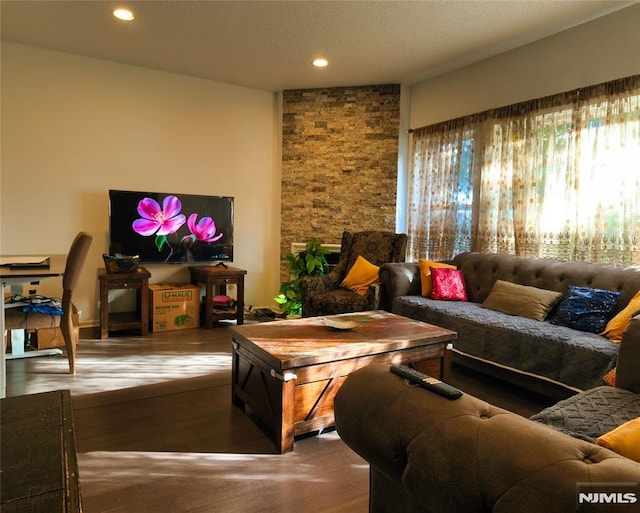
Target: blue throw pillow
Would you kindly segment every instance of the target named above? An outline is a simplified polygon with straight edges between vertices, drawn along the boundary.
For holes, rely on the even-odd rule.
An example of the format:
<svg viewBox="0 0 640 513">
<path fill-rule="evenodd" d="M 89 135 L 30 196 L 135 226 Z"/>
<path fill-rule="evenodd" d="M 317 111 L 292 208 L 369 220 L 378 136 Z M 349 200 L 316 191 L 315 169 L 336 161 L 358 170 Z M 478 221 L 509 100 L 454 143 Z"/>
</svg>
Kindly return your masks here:
<svg viewBox="0 0 640 513">
<path fill-rule="evenodd" d="M 552 324 L 563 326 L 586 332 L 602 333 L 616 306 L 621 293 L 612 291 L 575 286 L 570 286 L 566 294 L 560 301 L 550 320 Z"/>
</svg>

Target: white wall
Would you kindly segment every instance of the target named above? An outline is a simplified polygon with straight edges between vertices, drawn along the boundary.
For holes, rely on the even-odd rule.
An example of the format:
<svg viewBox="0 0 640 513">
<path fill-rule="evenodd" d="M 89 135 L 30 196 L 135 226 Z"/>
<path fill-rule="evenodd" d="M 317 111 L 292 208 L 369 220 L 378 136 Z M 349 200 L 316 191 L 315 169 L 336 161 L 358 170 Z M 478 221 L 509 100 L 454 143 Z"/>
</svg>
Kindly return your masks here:
<svg viewBox="0 0 640 513">
<path fill-rule="evenodd" d="M 279 241 L 279 131 L 276 96 L 271 93 L 6 42 L 1 43 L 1 141 L 0 254 L 65 253 L 78 230 L 89 231 L 95 238 L 74 303 L 83 311 L 82 323 L 96 325 L 99 319 L 96 268 L 103 266 L 101 254 L 108 251 L 108 189 L 123 189 L 235 196 L 235 266 L 246 269 L 246 303 L 273 306 L 272 297 L 278 291 Z M 151 281 L 189 281 L 187 266 L 150 265 Z M 60 280 L 48 280 L 37 291 L 50 295 L 61 294 Z"/>
<path fill-rule="evenodd" d="M 415 85 L 411 89 L 410 128 L 416 128 L 498 107 L 633 75 L 640 73 L 640 3 L 609 15 L 467 67 Z"/>
</svg>

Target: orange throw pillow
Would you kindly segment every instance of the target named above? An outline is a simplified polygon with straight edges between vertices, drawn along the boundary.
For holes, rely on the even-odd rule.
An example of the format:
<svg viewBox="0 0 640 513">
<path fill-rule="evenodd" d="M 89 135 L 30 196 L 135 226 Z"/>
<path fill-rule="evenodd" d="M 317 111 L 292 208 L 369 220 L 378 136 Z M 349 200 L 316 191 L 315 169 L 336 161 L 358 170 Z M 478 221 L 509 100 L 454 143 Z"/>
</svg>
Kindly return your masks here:
<svg viewBox="0 0 640 513">
<path fill-rule="evenodd" d="M 421 283 L 421 295 L 424 297 L 430 297 L 432 292 L 433 287 L 432 283 L 431 274 L 431 268 L 445 268 L 456 269 L 456 266 L 444 263 L 437 262 L 421 259 L 417 262 L 419 263 Z"/>
<path fill-rule="evenodd" d="M 611 342 L 617 343 L 621 342 L 622 334 L 631 319 L 632 315 L 640 309 L 640 290 L 633 297 L 625 308 L 616 315 L 608 322 L 602 335 L 606 336 Z"/>
<path fill-rule="evenodd" d="M 640 462 L 640 416 L 623 424 L 596 439 L 596 444 L 607 448 L 623 456 L 631 459 Z"/>
<path fill-rule="evenodd" d="M 340 285 L 340 287 L 349 289 L 362 296 L 366 296 L 369 286 L 378 281 L 378 277 L 379 267 L 369 262 L 361 256 L 358 256 L 356 261 Z"/>
</svg>

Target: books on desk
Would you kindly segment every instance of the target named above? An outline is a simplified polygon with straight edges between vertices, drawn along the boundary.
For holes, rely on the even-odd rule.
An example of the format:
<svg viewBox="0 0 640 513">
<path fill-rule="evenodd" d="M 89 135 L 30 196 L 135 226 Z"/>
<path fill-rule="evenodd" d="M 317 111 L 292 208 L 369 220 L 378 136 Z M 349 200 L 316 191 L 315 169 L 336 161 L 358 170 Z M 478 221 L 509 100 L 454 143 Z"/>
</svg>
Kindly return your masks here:
<svg viewBox="0 0 640 513">
<path fill-rule="evenodd" d="M 18 255 L 14 256 L 0 256 L 0 266 L 15 268 L 49 267 L 50 263 L 49 256 L 23 256 Z"/>
</svg>

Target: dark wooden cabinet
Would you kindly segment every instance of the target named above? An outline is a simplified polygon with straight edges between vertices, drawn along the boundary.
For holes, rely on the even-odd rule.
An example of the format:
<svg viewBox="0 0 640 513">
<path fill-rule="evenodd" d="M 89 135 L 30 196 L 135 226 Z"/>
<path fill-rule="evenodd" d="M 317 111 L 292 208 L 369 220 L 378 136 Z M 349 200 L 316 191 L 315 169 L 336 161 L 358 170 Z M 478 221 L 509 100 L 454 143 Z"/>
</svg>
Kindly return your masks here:
<svg viewBox="0 0 640 513">
<path fill-rule="evenodd" d="M 149 334 L 149 282 L 150 274 L 145 268 L 141 267 L 135 273 L 107 273 L 105 268 L 98 269 L 98 276 L 100 283 L 100 331 L 101 339 L 109 338 L 109 332 L 119 330 L 140 330 L 142 337 Z M 109 291 L 117 289 L 133 290 L 136 294 L 136 310 L 131 312 L 110 312 L 109 305 Z"/>
<path fill-rule="evenodd" d="M 227 319 L 235 319 L 238 325 L 243 324 L 244 316 L 244 277 L 248 271 L 230 266 L 193 266 L 189 268 L 191 275 L 191 282 L 194 286 L 202 282 L 205 286 L 204 313 L 204 318 L 203 325 L 208 328 L 212 327 L 214 322 Z M 214 295 L 227 295 L 227 286 L 231 284 L 236 285 L 237 291 L 236 303 L 234 308 L 226 310 L 214 310 L 213 299 Z"/>
</svg>

